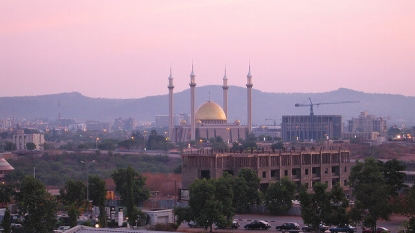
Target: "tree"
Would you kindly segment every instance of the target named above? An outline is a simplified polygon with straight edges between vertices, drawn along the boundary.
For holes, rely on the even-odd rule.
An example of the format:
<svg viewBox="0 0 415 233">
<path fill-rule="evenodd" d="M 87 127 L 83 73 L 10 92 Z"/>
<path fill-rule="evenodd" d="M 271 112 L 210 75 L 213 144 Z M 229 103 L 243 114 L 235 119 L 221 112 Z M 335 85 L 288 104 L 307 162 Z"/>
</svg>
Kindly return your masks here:
<svg viewBox="0 0 415 233">
<path fill-rule="evenodd" d="M 4 213 L 3 219 L 1 223 L 1 224 L 3 227 L 3 232 L 6 233 L 10 233 L 11 231 L 11 218 L 10 211 L 7 206 L 6 209 Z"/>
<path fill-rule="evenodd" d="M 267 189 L 265 196 L 265 204 L 267 208 L 272 214 L 277 215 L 283 215 L 288 213 L 292 206 L 292 202 L 295 198 L 295 195 L 297 188 L 294 182 L 287 177 L 280 179 L 282 180 L 271 184 Z"/>
<path fill-rule="evenodd" d="M 218 136 L 214 138 L 210 138 L 209 141 L 212 147 L 212 149 L 219 150 L 224 150 L 228 148 L 227 144 L 224 142 L 222 137 L 220 136 Z"/>
<path fill-rule="evenodd" d="M 26 149 L 31 151 L 35 150 L 37 146 L 33 142 L 29 142 L 27 143 L 26 144 Z"/>
<path fill-rule="evenodd" d="M 0 183 L 0 204 L 6 204 L 10 203 L 12 197 L 14 193 L 13 186 L 9 184 Z"/>
<path fill-rule="evenodd" d="M 190 221 L 194 219 L 190 206 L 183 207 L 179 206 L 178 207 L 174 207 L 174 214 L 176 217 L 176 225 L 178 226 L 184 221 L 190 222 Z"/>
<path fill-rule="evenodd" d="M 260 179 L 254 171 L 246 168 L 242 168 L 238 173 L 233 182 L 234 198 L 233 202 L 236 212 L 240 212 L 249 211 L 251 205 L 257 205 L 261 204 L 262 198 L 262 194 L 259 190 L 260 186 Z"/>
<path fill-rule="evenodd" d="M 130 224 L 130 225 L 134 225 L 137 219 L 139 214 L 142 214 L 135 206 L 140 204 L 143 201 L 149 198 L 150 194 L 149 190 L 144 187 L 146 178 L 136 171 L 130 166 L 126 169 L 119 169 L 111 174 L 116 186 L 116 190 L 120 195 L 124 204 L 125 204 L 127 208 L 126 215 Z"/>
<path fill-rule="evenodd" d="M 153 130 L 152 130 L 149 136 L 146 144 L 146 148 L 150 150 L 161 149 L 165 149 L 164 146 L 165 143 L 166 145 L 166 140 L 164 136 L 158 134 L 157 131 Z"/>
<path fill-rule="evenodd" d="M 234 210 L 232 206 L 233 192 L 231 184 L 232 182 L 232 178 L 230 174 L 226 174 L 218 179 L 201 180 L 197 179 L 190 185 L 189 190 L 190 195 L 189 204 L 195 221 L 206 229 L 209 227 L 211 233 L 213 223 L 217 223 L 221 224 L 230 225 L 234 214 Z"/>
<path fill-rule="evenodd" d="M 12 142 L 6 142 L 5 147 L 4 145 L 4 150 L 7 151 L 13 151 L 17 149 L 16 145 Z"/>
<path fill-rule="evenodd" d="M 354 190 L 353 194 L 355 197 L 355 204 L 352 209 L 352 216 L 355 222 L 363 222 L 364 226 L 369 227 L 374 231 L 376 227 L 377 220 L 381 218 L 387 220 L 388 220 L 393 211 L 394 203 L 391 201 L 393 197 L 397 196 L 397 192 L 400 187 L 403 187 L 403 176 L 400 175 L 400 169 L 405 169 L 394 161 L 384 164 L 383 162 L 372 157 L 368 157 L 363 162 L 357 161 L 355 166 L 352 167 L 350 177 L 349 177 L 351 186 Z"/>
<path fill-rule="evenodd" d="M 20 186 L 20 192 L 18 198 L 18 207 L 22 216 L 25 216 L 25 219 L 23 223 L 23 227 L 25 232 L 41 233 L 48 232 L 53 232 L 56 226 L 57 221 L 56 216 L 56 212 L 57 204 L 55 198 L 48 193 L 44 184 L 40 181 L 30 176 L 26 176 L 23 180 Z"/>
<path fill-rule="evenodd" d="M 411 187 L 406 189 L 404 194 L 402 194 L 398 200 L 399 200 L 399 202 L 396 209 L 398 213 L 402 214 L 408 217 L 409 221 L 407 223 L 407 228 L 415 229 L 415 185 Z"/>
<path fill-rule="evenodd" d="M 271 149 L 276 150 L 285 148 L 284 147 L 284 145 L 282 141 L 275 143 L 271 145 Z"/>
<path fill-rule="evenodd" d="M 227 173 L 226 173 L 216 181 L 216 189 L 215 196 L 218 201 L 216 202 L 217 206 L 217 208 L 219 208 L 220 217 L 217 221 L 216 223 L 223 226 L 230 226 L 232 222 L 235 211 L 233 207 L 233 201 L 234 193 L 232 187 L 233 180 L 233 176 Z"/>
<path fill-rule="evenodd" d="M 395 126 L 397 125 L 390 127 L 387 132 L 387 136 L 390 138 L 395 139 L 393 138 L 397 138 L 398 134 L 400 136 L 402 132 L 401 131 L 398 127 Z"/>
<path fill-rule="evenodd" d="M 59 190 L 60 195 L 59 198 L 63 203 L 67 206 L 75 205 L 76 208 L 78 208 L 85 202 L 86 198 L 86 186 L 82 181 L 69 179 L 65 183 L 65 184 L 64 188 Z"/>
<path fill-rule="evenodd" d="M 77 224 L 77 219 L 79 215 L 79 209 L 74 206 L 76 205 L 72 204 L 68 207 L 67 206 L 68 211 L 69 223 L 70 227 L 75 227 Z"/>
<path fill-rule="evenodd" d="M 7 172 L 4 177 L 5 181 L 11 183 L 11 184 L 15 184 L 19 183 L 24 179 L 25 175 L 23 171 L 19 170 L 18 171 L 14 170 L 13 171 Z"/>
<path fill-rule="evenodd" d="M 404 171 L 406 167 L 401 162 L 396 159 L 391 159 L 393 160 L 389 160 L 383 164 L 383 173 L 387 186 L 388 184 L 389 190 L 389 195 L 392 196 L 396 197 L 401 189 L 406 187 L 408 186 L 404 184 L 405 175 L 406 174 L 401 171 Z"/>
<path fill-rule="evenodd" d="M 100 179 L 98 176 L 90 176 L 89 179 L 89 193 L 90 197 L 93 201 L 93 205 L 95 205 L 99 207 L 99 211 L 100 213 L 98 218 L 100 227 L 106 227 L 107 225 L 105 206 L 106 194 L 107 190 L 105 181 Z"/>
<path fill-rule="evenodd" d="M 319 228 L 319 224 L 323 223 L 329 225 L 337 225 L 349 223 L 349 217 L 347 214 L 346 210 L 349 204 L 343 189 L 337 183 L 330 192 L 326 191 L 328 184 L 318 182 L 313 185 L 313 192 L 311 193 L 308 192 L 306 187 L 304 186 L 301 187 L 299 195 L 299 200 L 301 204 L 301 216 L 305 224 L 310 225 L 316 232 Z"/>
</svg>

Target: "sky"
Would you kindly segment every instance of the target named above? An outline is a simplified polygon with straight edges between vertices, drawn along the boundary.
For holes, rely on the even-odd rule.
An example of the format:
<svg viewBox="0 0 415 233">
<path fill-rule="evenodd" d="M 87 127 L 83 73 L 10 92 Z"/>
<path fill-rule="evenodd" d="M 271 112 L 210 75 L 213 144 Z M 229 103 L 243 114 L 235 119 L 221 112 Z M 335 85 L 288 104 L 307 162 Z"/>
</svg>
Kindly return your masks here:
<svg viewBox="0 0 415 233">
<path fill-rule="evenodd" d="M 174 93 L 189 89 L 190 75 L 193 63 L 197 86 L 222 85 L 225 68 L 229 85 L 245 87 L 249 66 L 252 76 L 253 88 L 266 92 L 285 93 L 301 92 L 318 93 L 347 88 L 368 93 L 385 93 L 415 96 L 415 0 L 297 0 L 211 0 L 207 1 L 187 0 L 137 0 L 133 1 L 81 0 L 61 1 L 1 0 L 0 5 L 0 96 L 26 96 L 75 92 L 94 98 L 136 98 L 168 94 L 168 78 L 171 70 L 174 81 Z"/>
</svg>

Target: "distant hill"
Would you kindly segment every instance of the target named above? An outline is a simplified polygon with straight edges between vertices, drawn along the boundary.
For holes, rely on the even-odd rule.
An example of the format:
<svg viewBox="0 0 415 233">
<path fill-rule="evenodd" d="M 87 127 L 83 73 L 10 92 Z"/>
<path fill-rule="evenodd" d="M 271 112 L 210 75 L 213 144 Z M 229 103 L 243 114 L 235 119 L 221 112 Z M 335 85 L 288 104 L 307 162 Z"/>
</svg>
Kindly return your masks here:
<svg viewBox="0 0 415 233">
<path fill-rule="evenodd" d="M 268 93 L 253 89 L 253 124 L 272 124 L 273 122 L 264 119 L 275 119 L 278 125 L 283 115 L 309 115 L 309 107 L 295 107 L 295 103 L 309 104 L 309 97 L 314 103 L 348 101 L 360 101 L 359 103 L 331 104 L 314 106 L 314 115 L 343 115 L 343 122 L 358 116 L 362 111 L 366 111 L 370 114 L 379 117 L 389 117 L 388 124 L 409 127 L 415 125 L 415 97 L 387 94 L 370 94 L 343 88 L 334 91 L 319 93 Z M 62 118 L 74 118 L 81 122 L 87 120 L 95 120 L 113 122 L 115 118 L 124 117 L 133 117 L 137 122 L 144 121 L 154 121 L 156 115 L 168 115 L 168 91 L 166 87 L 166 95 L 152 96 L 134 99 L 112 99 L 87 97 L 77 92 L 48 95 L 16 97 L 0 97 L 0 119 L 9 117 L 31 119 L 45 117 L 51 119 L 57 119 L 59 112 Z M 230 86 L 228 91 L 229 109 L 229 122 L 239 119 L 242 124 L 246 123 L 247 116 L 246 111 L 247 99 L 245 87 Z M 207 86 L 196 87 L 196 108 L 210 99 L 222 106 L 222 89 L 220 85 L 209 85 Z M 174 113 L 189 113 L 190 105 L 190 90 L 188 89 L 174 94 Z"/>
</svg>

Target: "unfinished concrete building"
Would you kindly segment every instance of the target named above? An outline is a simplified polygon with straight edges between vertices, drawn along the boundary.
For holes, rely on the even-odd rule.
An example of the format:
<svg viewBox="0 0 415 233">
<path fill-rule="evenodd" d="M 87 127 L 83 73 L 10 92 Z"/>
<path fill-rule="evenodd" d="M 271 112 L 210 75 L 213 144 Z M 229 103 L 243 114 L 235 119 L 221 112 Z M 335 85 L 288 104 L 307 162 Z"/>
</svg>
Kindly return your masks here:
<svg viewBox="0 0 415 233">
<path fill-rule="evenodd" d="M 290 150 L 272 151 L 257 151 L 220 153 L 209 150 L 195 150 L 186 152 L 182 154 L 182 189 L 188 189 L 191 183 L 196 179 L 201 179 L 220 178 L 225 171 L 236 176 L 241 168 L 248 168 L 254 170 L 261 179 L 261 191 L 265 192 L 270 183 L 275 182 L 286 176 L 292 180 L 299 186 L 304 183 L 310 191 L 316 182 L 320 182 L 328 184 L 329 191 L 337 182 L 344 189 L 346 193 L 350 193 L 348 182 L 351 167 L 349 150 L 336 149 L 314 148 L 295 150 L 295 147 Z"/>
</svg>

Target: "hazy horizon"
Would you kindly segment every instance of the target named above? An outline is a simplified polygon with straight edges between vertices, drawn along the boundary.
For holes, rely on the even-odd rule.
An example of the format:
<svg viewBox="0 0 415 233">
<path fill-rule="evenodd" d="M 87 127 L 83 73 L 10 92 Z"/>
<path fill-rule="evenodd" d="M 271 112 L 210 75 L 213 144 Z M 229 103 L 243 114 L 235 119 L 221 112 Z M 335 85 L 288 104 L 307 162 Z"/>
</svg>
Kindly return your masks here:
<svg viewBox="0 0 415 233">
<path fill-rule="evenodd" d="M 0 90 L 2 96 L 32 96 L 76 92 L 94 98 L 128 99 L 167 94 L 168 77 L 171 69 L 174 80 L 174 92 L 180 92 L 189 88 L 189 76 L 193 63 L 197 86 L 221 85 L 226 66 L 228 84 L 232 86 L 245 87 L 249 64 L 253 78 L 253 88 L 264 92 L 285 93 L 322 93 L 344 88 L 367 93 L 397 94 L 407 96 L 415 96 L 415 23 L 415 2 L 408 0 L 389 1 L 385 0 L 351 1 L 265 1 L 214 0 L 205 2 L 188 0 L 168 1 L 106 1 L 101 0 L 79 1 L 59 1 L 45 0 L 37 1 L 0 1 L 0 76 L 2 83 Z"/>
</svg>

